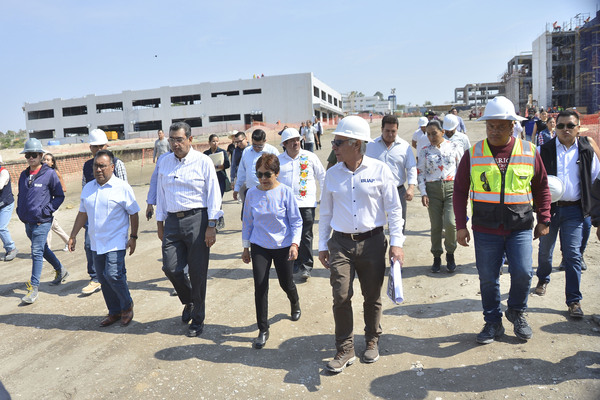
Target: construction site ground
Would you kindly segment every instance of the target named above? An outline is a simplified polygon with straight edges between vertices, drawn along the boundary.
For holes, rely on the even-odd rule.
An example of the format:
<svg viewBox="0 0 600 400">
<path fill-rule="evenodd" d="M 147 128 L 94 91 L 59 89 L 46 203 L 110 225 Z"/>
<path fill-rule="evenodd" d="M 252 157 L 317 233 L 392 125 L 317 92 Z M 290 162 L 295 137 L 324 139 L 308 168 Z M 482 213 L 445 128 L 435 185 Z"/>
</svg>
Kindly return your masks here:
<svg viewBox="0 0 600 400">
<path fill-rule="evenodd" d="M 594 228 L 585 257 L 589 269 L 582 274 L 582 284 L 584 319 L 569 319 L 564 297 L 565 275 L 557 269 L 561 256 L 556 245 L 553 275 L 545 296 L 530 295 L 527 318 L 533 330 L 533 338 L 526 343 L 516 339 L 510 323 L 505 319 L 506 335 L 490 345 L 478 345 L 474 339 L 484 324 L 473 246 L 456 250 L 457 272 L 430 273 L 429 217 L 418 193 L 409 204 L 403 278 L 405 301 L 396 306 L 385 296 L 379 361 L 371 365 L 358 361 L 340 374 L 330 374 L 323 367 L 335 354 L 331 290 L 328 271 L 315 259 L 315 268 L 309 281 L 298 283 L 302 312 L 300 321 L 291 322 L 289 303 L 272 270 L 269 296 L 270 338 L 262 351 L 251 348 L 257 333 L 251 265 L 242 263 L 240 204 L 232 199 L 232 192 L 225 194 L 223 206 L 226 223 L 211 251 L 204 332 L 198 339 L 184 336 L 188 328 L 181 321 L 182 304 L 171 293 L 172 288 L 161 269 L 161 245 L 157 237 L 155 220 L 147 221 L 140 212 L 140 231 L 135 254 L 126 257 L 129 285 L 135 304 L 135 318 L 129 326 L 98 327 L 107 310 L 101 293 L 82 297 L 81 290 L 88 282 L 82 232 L 78 235 L 78 247 L 74 253 L 63 253 L 64 244 L 55 233 L 51 246 L 71 274 L 61 286 L 48 286 L 54 276 L 53 269 L 45 262 L 38 300 L 30 306 L 21 303 L 31 271 L 30 244 L 22 224 L 14 214 L 9 227 L 20 252 L 14 261 L 0 264 L 0 380 L 14 399 L 208 399 L 303 398 L 336 399 L 350 398 L 423 399 L 570 399 L 593 400 L 600 398 L 600 328 L 596 315 L 600 314 L 599 294 L 600 250 Z M 143 211 L 153 164 L 136 161 L 127 164 L 129 180 Z M 81 185 L 75 178 L 68 186 L 67 198 L 55 217 L 69 234 L 77 212 Z M 364 351 L 362 300 L 359 284 L 355 281 L 354 316 L 356 350 L 359 357 Z M 485 137 L 485 124 L 466 120 L 467 131 L 472 143 Z M 417 125 L 417 118 L 400 119 L 399 135 L 409 141 Z M 504 309 L 511 278 L 505 266 L 500 281 Z M 323 136 L 324 147 L 317 152 L 324 164 L 330 149 L 331 131 Z M 379 136 L 379 125 L 372 123 L 372 137 Z M 315 256 L 319 223 L 315 223 Z M 532 255 L 537 260 L 537 240 Z"/>
</svg>

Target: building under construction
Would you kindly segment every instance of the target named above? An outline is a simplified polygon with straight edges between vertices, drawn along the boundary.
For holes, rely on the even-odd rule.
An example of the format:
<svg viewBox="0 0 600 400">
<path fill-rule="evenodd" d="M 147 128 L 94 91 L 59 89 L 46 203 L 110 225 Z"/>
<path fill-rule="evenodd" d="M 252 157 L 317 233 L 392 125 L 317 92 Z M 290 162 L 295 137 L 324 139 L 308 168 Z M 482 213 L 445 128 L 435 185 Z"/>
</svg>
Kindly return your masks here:
<svg viewBox="0 0 600 400">
<path fill-rule="evenodd" d="M 562 108 L 575 107 L 585 113 L 594 113 L 599 110 L 600 72 L 600 11 L 592 20 L 588 14 L 579 14 L 567 21 L 560 24 L 556 22 L 547 25 L 546 32 L 536 39 L 532 45 L 532 102 L 526 105 L 538 108 Z M 519 99 L 523 98 L 524 94 L 520 93 Z"/>
</svg>

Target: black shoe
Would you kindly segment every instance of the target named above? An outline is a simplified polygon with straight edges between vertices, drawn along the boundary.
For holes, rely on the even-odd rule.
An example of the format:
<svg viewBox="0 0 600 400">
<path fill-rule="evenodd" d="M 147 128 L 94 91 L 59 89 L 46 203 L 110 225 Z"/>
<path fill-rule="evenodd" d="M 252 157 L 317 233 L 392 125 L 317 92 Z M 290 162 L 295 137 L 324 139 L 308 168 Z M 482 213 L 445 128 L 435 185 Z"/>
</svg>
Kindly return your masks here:
<svg viewBox="0 0 600 400">
<path fill-rule="evenodd" d="M 431 272 L 432 272 L 436 273 L 440 271 L 441 267 L 441 257 L 434 257 L 434 262 L 431 268 Z"/>
<path fill-rule="evenodd" d="M 583 271 L 587 270 L 587 265 L 583 259 L 582 257 L 581 264 L 581 270 Z"/>
<path fill-rule="evenodd" d="M 477 343 L 484 344 L 488 344 L 493 342 L 494 340 L 500 338 L 504 334 L 505 330 L 503 327 L 502 322 L 492 323 L 494 322 L 486 322 L 481 332 L 477 335 L 476 339 Z"/>
<path fill-rule="evenodd" d="M 269 337 L 269 332 L 268 330 L 266 331 L 260 331 L 257 337 L 254 341 L 252 346 L 256 349 L 262 349 L 266 343 Z"/>
<path fill-rule="evenodd" d="M 182 314 L 182 322 L 185 324 L 189 323 L 192 317 L 192 313 L 193 305 L 194 304 L 190 303 L 184 306 Z"/>
<path fill-rule="evenodd" d="M 517 337 L 522 340 L 529 340 L 532 336 L 532 330 L 525 319 L 524 312 L 508 308 L 505 313 L 506 318 L 512 323 L 514 324 L 514 332 Z"/>
<path fill-rule="evenodd" d="M 446 260 L 447 264 L 446 266 L 449 272 L 451 273 L 455 271 L 457 266 L 456 265 L 455 261 L 454 254 L 448 254 L 447 252 L 446 256 Z"/>
<path fill-rule="evenodd" d="M 561 262 L 558 268 L 559 271 L 565 271 L 565 267 L 564 260 L 561 260 Z"/>
<path fill-rule="evenodd" d="M 192 324 L 193 325 L 190 325 L 189 329 L 186 335 L 189 337 L 196 337 L 200 336 L 203 332 L 204 324 L 198 325 L 200 326 L 196 325 Z"/>
<path fill-rule="evenodd" d="M 293 321 L 297 321 L 300 319 L 301 315 L 301 311 L 300 307 L 299 300 L 297 302 L 293 303 L 291 303 L 291 320 Z"/>
</svg>

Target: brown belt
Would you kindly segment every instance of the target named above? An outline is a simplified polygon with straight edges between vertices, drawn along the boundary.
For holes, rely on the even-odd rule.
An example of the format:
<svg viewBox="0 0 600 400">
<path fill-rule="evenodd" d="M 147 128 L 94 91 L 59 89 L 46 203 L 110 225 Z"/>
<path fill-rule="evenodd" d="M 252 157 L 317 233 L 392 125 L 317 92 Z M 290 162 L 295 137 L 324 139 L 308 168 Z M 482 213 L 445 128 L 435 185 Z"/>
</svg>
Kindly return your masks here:
<svg viewBox="0 0 600 400">
<path fill-rule="evenodd" d="M 557 204 L 558 207 L 575 206 L 579 206 L 581 205 L 581 201 L 579 200 L 575 200 L 577 201 L 558 201 Z"/>
<path fill-rule="evenodd" d="M 383 227 L 377 227 L 370 231 L 362 233 L 354 234 L 345 233 L 341 232 L 335 231 L 334 232 L 342 236 L 350 239 L 357 242 L 365 240 L 378 234 L 383 231 Z"/>
</svg>

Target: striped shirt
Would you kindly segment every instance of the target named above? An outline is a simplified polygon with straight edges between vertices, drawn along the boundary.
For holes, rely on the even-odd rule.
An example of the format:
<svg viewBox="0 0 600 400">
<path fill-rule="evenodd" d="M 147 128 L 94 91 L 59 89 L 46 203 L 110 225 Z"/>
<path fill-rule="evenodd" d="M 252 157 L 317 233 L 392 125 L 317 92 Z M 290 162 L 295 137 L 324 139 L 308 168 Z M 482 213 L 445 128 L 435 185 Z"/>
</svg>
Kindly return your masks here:
<svg viewBox="0 0 600 400">
<path fill-rule="evenodd" d="M 157 166 L 157 200 L 156 217 L 157 221 L 164 221 L 168 213 L 172 213 L 199 208 L 207 208 L 208 218 L 212 220 L 217 219 L 223 215 L 221 209 L 221 193 L 213 162 L 209 157 L 191 148 L 188 153 L 181 161 L 172 153 L 165 154 L 159 160 Z"/>
</svg>

